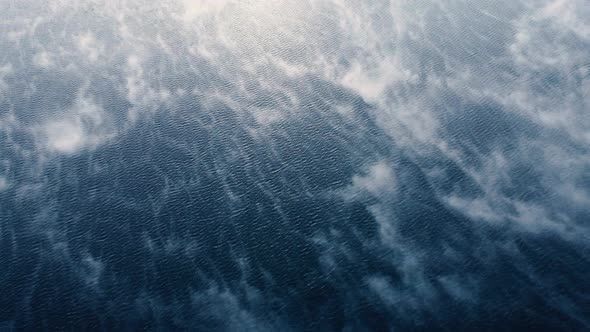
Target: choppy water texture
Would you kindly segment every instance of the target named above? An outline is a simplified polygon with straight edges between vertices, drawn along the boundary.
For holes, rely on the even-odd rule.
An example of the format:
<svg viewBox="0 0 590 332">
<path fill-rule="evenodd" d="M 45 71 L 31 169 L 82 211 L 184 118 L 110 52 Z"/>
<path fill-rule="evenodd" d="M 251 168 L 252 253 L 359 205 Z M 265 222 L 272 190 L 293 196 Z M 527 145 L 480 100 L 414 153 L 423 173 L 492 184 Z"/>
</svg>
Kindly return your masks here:
<svg viewBox="0 0 590 332">
<path fill-rule="evenodd" d="M 578 331 L 590 328 L 590 6 L 586 0 L 390 0 L 247 1 L 47 0 L 0 0 L 0 330 L 25 330 L 368 331 L 462 330 L 469 331 L 527 330 Z"/>
</svg>

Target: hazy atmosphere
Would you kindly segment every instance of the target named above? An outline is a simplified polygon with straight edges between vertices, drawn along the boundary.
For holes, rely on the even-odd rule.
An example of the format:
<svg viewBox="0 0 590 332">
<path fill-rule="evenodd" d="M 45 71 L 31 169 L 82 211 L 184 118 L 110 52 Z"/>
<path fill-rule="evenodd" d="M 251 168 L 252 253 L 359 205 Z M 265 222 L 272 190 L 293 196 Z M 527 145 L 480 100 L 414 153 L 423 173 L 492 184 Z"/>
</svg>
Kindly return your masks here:
<svg viewBox="0 0 590 332">
<path fill-rule="evenodd" d="M 158 331 L 581 331 L 590 329 L 590 13 L 589 0 L 163 0 L 0 0 L 0 330 Z"/>
</svg>

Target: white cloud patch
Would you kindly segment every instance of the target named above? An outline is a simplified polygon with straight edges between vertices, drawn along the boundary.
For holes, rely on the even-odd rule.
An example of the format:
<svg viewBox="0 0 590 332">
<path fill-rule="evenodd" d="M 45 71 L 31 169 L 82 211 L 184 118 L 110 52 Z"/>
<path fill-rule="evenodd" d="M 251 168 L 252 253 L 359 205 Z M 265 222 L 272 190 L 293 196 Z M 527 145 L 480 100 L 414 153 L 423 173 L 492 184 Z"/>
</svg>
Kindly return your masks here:
<svg viewBox="0 0 590 332">
<path fill-rule="evenodd" d="M 85 135 L 83 125 L 78 119 L 71 120 L 50 122 L 44 125 L 43 124 L 44 137 L 46 140 L 47 148 L 53 151 L 64 153 L 73 153 L 80 149 L 85 144 Z"/>
<path fill-rule="evenodd" d="M 385 195 L 394 193 L 396 189 L 396 180 L 394 172 L 391 166 L 386 161 L 380 161 L 368 167 L 366 174 L 353 176 L 352 180 L 352 184 L 348 189 L 349 194 L 353 196 L 359 194 L 369 194 L 375 197 L 379 197 Z"/>
<path fill-rule="evenodd" d="M 0 177 L 0 192 L 7 189 L 10 185 L 8 181 L 5 177 L 1 176 Z"/>
<path fill-rule="evenodd" d="M 76 41 L 79 51 L 85 56 L 87 60 L 94 63 L 99 59 L 99 56 L 104 56 L 104 46 L 96 39 L 95 35 L 91 32 L 87 32 L 76 37 Z"/>
<path fill-rule="evenodd" d="M 53 67 L 54 65 L 53 55 L 52 54 L 48 52 L 43 50 L 35 54 L 33 58 L 33 63 L 38 67 L 46 69 Z"/>
<path fill-rule="evenodd" d="M 80 276 L 85 284 L 90 287 L 96 290 L 99 290 L 101 277 L 105 269 L 104 263 L 94 257 L 90 255 L 86 255 L 82 260 L 80 268 Z"/>
<path fill-rule="evenodd" d="M 399 58 L 394 56 L 384 56 L 382 59 L 378 59 L 373 63 L 368 66 L 364 66 L 357 62 L 353 64 L 351 69 L 342 77 L 341 82 L 342 85 L 360 94 L 367 102 L 379 104 L 383 104 L 384 98 L 384 94 L 391 89 L 393 83 L 401 81 L 409 82 L 417 79 L 416 75 L 402 65 Z"/>
<path fill-rule="evenodd" d="M 366 281 L 369 289 L 373 292 L 383 301 L 389 306 L 393 306 L 400 301 L 401 296 L 397 290 L 393 288 L 392 284 L 386 277 L 380 276 L 369 277 Z"/>
<path fill-rule="evenodd" d="M 34 131 L 38 139 L 38 144 L 43 147 L 46 151 L 62 154 L 71 154 L 76 153 L 83 149 L 94 147 L 107 140 L 115 134 L 112 128 L 109 128 L 104 110 L 90 98 L 86 96 L 80 95 L 73 106 L 65 112 L 59 115 L 59 118 L 53 118 L 35 127 Z"/>
<path fill-rule="evenodd" d="M 183 7 L 184 11 L 182 16 L 184 20 L 191 21 L 197 19 L 204 16 L 209 17 L 219 15 L 229 4 L 236 3 L 236 1 L 226 0 L 222 0 L 213 2 L 205 0 L 181 0 Z"/>
<path fill-rule="evenodd" d="M 464 213 L 471 218 L 475 220 L 500 221 L 501 217 L 493 207 L 489 205 L 490 203 L 488 199 L 482 198 L 464 198 L 453 195 L 447 198 L 447 203 L 452 207 Z"/>
</svg>

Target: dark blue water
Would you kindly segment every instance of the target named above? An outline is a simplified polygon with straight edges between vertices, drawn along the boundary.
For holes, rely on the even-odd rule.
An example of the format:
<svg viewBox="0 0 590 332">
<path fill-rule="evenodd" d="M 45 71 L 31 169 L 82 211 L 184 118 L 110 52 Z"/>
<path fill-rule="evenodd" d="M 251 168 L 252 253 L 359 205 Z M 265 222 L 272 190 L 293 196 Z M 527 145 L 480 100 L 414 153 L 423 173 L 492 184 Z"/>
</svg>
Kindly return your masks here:
<svg viewBox="0 0 590 332">
<path fill-rule="evenodd" d="M 590 329 L 590 173 L 588 97 L 590 90 L 590 8 L 582 1 L 386 1 L 248 2 L 166 1 L 156 4 L 140 1 L 83 1 L 77 4 L 53 0 L 46 3 L 0 1 L 0 241 L 0 330 L 372 331 L 499 331 L 581 331 Z"/>
</svg>

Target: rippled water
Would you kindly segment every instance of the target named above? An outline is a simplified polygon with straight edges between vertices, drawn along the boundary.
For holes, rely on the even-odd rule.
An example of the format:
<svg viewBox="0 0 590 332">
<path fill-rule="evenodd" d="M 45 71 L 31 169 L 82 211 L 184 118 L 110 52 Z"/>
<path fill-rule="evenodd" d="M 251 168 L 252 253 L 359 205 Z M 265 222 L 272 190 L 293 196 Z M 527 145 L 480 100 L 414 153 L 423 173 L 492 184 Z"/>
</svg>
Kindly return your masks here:
<svg viewBox="0 0 590 332">
<path fill-rule="evenodd" d="M 150 330 L 245 331 L 532 330 L 570 331 L 590 329 L 590 12 L 587 0 L 465 0 L 419 1 L 399 0 L 238 1 L 173 0 L 156 2 L 144 0 L 0 1 L 0 330 Z"/>
</svg>

